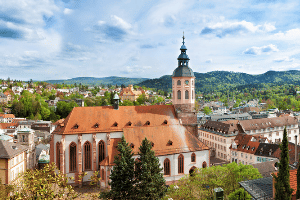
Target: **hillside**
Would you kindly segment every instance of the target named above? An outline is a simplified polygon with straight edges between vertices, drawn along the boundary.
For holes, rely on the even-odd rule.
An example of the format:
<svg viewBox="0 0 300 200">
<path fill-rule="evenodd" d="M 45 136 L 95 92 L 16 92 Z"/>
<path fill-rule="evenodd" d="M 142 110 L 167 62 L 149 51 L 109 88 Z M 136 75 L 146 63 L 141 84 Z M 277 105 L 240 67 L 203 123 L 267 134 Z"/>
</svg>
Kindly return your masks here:
<svg viewBox="0 0 300 200">
<path fill-rule="evenodd" d="M 148 80 L 147 78 L 134 78 L 120 77 L 113 76 L 109 77 L 100 78 L 88 77 L 78 77 L 70 79 L 64 80 L 50 80 L 44 81 L 53 84 L 57 83 L 58 84 L 63 84 L 61 83 L 70 84 L 79 84 L 81 83 L 83 85 L 94 85 L 96 86 L 102 84 L 107 85 L 109 84 L 114 85 L 118 84 L 117 85 L 125 84 L 123 85 L 134 84 L 132 85 L 137 84 L 143 81 Z"/>
<path fill-rule="evenodd" d="M 219 91 L 225 91 L 229 89 L 235 88 L 246 87 L 258 87 L 264 83 L 269 83 L 277 85 L 286 84 L 300 84 L 300 71 L 294 70 L 288 71 L 269 71 L 263 74 L 255 75 L 248 74 L 244 73 L 223 71 L 216 71 L 205 73 L 199 73 L 195 72 L 196 82 L 195 80 L 196 91 L 206 92 Z M 165 90 L 171 89 L 172 80 L 171 75 L 166 75 L 159 78 L 146 80 L 137 85 L 143 86 Z"/>
</svg>

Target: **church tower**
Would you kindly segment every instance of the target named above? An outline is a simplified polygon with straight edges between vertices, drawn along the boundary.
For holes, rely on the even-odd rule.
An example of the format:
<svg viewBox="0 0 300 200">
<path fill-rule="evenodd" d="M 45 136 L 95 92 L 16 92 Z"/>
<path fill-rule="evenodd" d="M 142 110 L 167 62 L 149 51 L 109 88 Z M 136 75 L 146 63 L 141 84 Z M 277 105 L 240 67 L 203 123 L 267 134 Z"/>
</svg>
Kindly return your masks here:
<svg viewBox="0 0 300 200">
<path fill-rule="evenodd" d="M 172 80 L 173 104 L 178 111 L 183 112 L 194 112 L 195 100 L 195 77 L 193 72 L 191 68 L 189 68 L 189 60 L 190 60 L 186 52 L 187 49 L 184 41 L 185 37 L 183 35 L 183 44 L 180 49 L 181 50 L 181 54 L 177 57 L 178 62 L 178 66 L 174 71 L 172 76 Z"/>
<path fill-rule="evenodd" d="M 197 137 L 198 133 L 197 116 L 195 110 L 195 77 L 193 72 L 191 68 L 189 68 L 189 58 L 186 53 L 187 49 L 185 45 L 185 38 L 183 35 L 183 44 L 180 49 L 182 53 L 177 57 L 178 63 L 178 67 L 174 71 L 172 77 L 172 90 L 173 96 L 172 101 L 176 111 L 178 117 L 181 121 L 182 125 L 183 125 L 193 134 Z"/>
</svg>

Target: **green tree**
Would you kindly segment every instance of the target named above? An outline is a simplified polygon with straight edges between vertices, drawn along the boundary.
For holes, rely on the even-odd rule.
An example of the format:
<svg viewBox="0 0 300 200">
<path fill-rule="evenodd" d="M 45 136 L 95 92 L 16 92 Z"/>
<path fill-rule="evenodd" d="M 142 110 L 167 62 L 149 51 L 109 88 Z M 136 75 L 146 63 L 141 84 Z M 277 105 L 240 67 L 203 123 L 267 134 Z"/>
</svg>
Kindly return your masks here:
<svg viewBox="0 0 300 200">
<path fill-rule="evenodd" d="M 226 197 L 240 187 L 239 182 L 246 180 L 250 180 L 259 178 L 263 178 L 257 169 L 250 165 L 238 164 L 234 162 L 221 166 L 212 166 L 208 168 L 204 168 L 198 169 L 196 173 L 190 176 L 183 178 L 176 184 L 179 187 L 177 188 L 173 185 L 171 186 L 169 192 L 168 190 L 167 196 L 176 199 L 206 200 L 213 196 L 212 188 L 222 187 L 224 191 L 224 196 Z"/>
<path fill-rule="evenodd" d="M 280 145 L 281 152 L 280 157 L 279 167 L 279 171 L 277 175 L 274 174 L 275 182 L 275 199 L 278 200 L 290 200 L 293 190 L 290 186 L 290 177 L 289 158 L 289 154 L 288 143 L 286 127 L 285 126 L 282 143 Z"/>
<path fill-rule="evenodd" d="M 138 105 L 143 105 L 146 101 L 147 99 L 145 94 L 141 94 L 143 95 L 139 95 L 139 97 L 135 100 L 140 104 Z"/>
<path fill-rule="evenodd" d="M 233 192 L 228 195 L 228 199 L 231 200 L 252 200 L 252 196 L 242 188 L 238 188 L 240 189 L 237 189 Z"/>
<path fill-rule="evenodd" d="M 212 113 L 211 109 L 207 106 L 206 105 L 203 109 L 203 111 L 206 115 L 210 115 L 208 114 Z"/>
<path fill-rule="evenodd" d="M 141 146 L 139 148 L 139 162 L 136 163 L 136 180 L 137 182 L 135 187 L 137 196 L 136 199 L 159 199 L 165 196 L 167 189 L 165 186 L 165 179 L 163 178 L 162 169 L 160 166 L 159 159 L 155 156 L 155 152 L 152 149 L 152 142 L 145 138 L 142 142 Z"/>
<path fill-rule="evenodd" d="M 111 190 L 107 192 L 101 192 L 100 194 L 100 198 L 109 199 L 135 199 L 134 186 L 135 182 L 134 173 L 134 167 L 135 163 L 131 147 L 128 144 L 123 136 L 117 147 L 119 153 L 114 159 L 115 166 L 114 166 L 112 171 L 110 177 L 111 182 L 109 183 L 111 187 Z"/>
</svg>

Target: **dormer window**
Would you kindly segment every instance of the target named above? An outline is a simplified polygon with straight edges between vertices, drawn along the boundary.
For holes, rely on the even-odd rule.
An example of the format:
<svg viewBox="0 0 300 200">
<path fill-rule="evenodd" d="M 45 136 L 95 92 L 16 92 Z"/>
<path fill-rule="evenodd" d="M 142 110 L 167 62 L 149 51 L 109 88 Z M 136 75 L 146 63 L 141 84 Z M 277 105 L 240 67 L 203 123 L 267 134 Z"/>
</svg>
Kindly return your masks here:
<svg viewBox="0 0 300 200">
<path fill-rule="evenodd" d="M 132 143 L 131 142 L 130 146 L 133 150 L 134 147 L 134 144 Z"/>
<path fill-rule="evenodd" d="M 99 126 L 99 124 L 97 123 L 93 126 L 96 128 L 100 127 Z"/>
<path fill-rule="evenodd" d="M 167 144 L 167 146 L 172 146 L 173 143 L 170 139 Z"/>
<path fill-rule="evenodd" d="M 169 122 L 166 120 L 164 120 L 163 124 L 167 124 Z"/>
<path fill-rule="evenodd" d="M 250 148 L 250 146 L 247 146 L 247 150 L 251 149 Z"/>
<path fill-rule="evenodd" d="M 144 124 L 146 125 L 150 125 L 150 121 L 148 121 Z"/>
<path fill-rule="evenodd" d="M 151 141 L 151 146 L 154 147 L 154 143 L 152 142 Z"/>
<path fill-rule="evenodd" d="M 129 126 L 133 125 L 132 124 L 130 121 L 126 124 Z"/>
<path fill-rule="evenodd" d="M 242 149 L 245 149 L 246 145 L 243 145 Z"/>
<path fill-rule="evenodd" d="M 118 125 L 118 123 L 116 122 L 112 125 L 115 127 L 119 126 Z"/>
<path fill-rule="evenodd" d="M 255 147 L 252 147 L 252 151 L 254 151 Z"/>
<path fill-rule="evenodd" d="M 78 129 L 79 125 L 77 124 L 76 123 L 73 127 L 74 129 Z"/>
</svg>

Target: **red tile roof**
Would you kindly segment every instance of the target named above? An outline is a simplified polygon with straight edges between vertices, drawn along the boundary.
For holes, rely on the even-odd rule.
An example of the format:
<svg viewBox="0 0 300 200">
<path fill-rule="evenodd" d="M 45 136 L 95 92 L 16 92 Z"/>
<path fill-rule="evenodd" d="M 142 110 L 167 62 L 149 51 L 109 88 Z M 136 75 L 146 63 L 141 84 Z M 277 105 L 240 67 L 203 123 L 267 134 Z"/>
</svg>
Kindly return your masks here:
<svg viewBox="0 0 300 200">
<path fill-rule="evenodd" d="M 297 187 L 297 169 L 293 169 L 295 170 L 290 170 L 290 186 L 293 190 L 292 196 L 296 195 Z M 278 172 L 273 173 L 277 176 Z"/>
<path fill-rule="evenodd" d="M 135 127 L 144 126 L 148 120 L 151 124 L 147 126 L 158 126 L 163 124 L 166 119 L 168 125 L 173 124 L 180 124 L 175 114 L 175 110 L 173 105 L 154 105 L 152 106 L 120 106 L 118 110 L 114 110 L 112 106 L 90 107 L 75 107 L 64 121 L 57 127 L 53 133 L 58 134 L 66 134 L 89 133 L 107 132 L 118 131 L 122 131 L 126 127 L 130 127 L 128 123 L 131 123 L 131 127 Z"/>
<path fill-rule="evenodd" d="M 146 136 L 148 140 L 154 143 L 152 150 L 156 151 L 155 152 L 156 156 L 187 152 L 199 151 L 204 150 L 210 149 L 200 141 L 193 135 L 186 130 L 186 128 L 181 125 L 159 125 L 161 126 L 149 127 L 142 127 L 124 128 L 124 136 L 127 142 L 134 145 L 133 153 L 137 154 L 142 141 Z M 169 141 L 173 144 L 171 146 Z"/>
<path fill-rule="evenodd" d="M 260 143 L 259 141 L 251 141 L 251 140 L 253 136 L 254 135 L 238 134 L 234 140 L 237 145 L 237 149 L 233 149 L 231 144 L 230 149 L 247 153 L 254 154 L 255 154 L 256 151 Z"/>
<path fill-rule="evenodd" d="M 9 128 L 12 127 L 17 127 L 18 125 L 18 123 L 0 123 L 0 129 L 16 129 L 14 128 Z"/>
<path fill-rule="evenodd" d="M 0 114 L 0 117 L 7 118 L 15 118 L 15 115 L 13 114 Z"/>
</svg>

